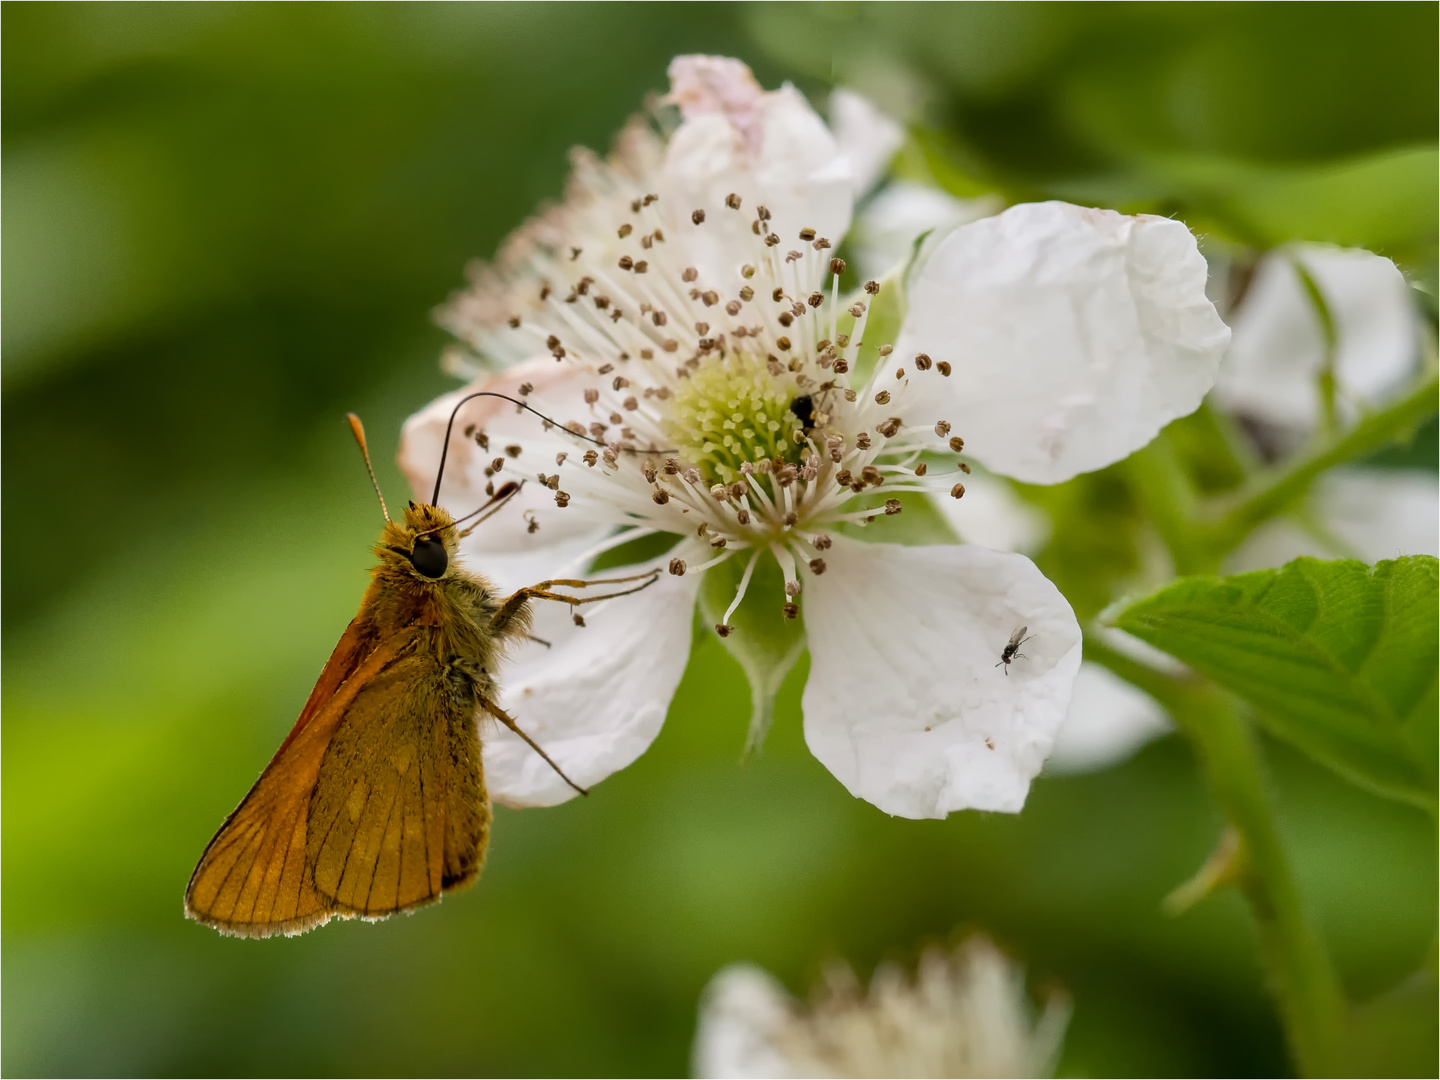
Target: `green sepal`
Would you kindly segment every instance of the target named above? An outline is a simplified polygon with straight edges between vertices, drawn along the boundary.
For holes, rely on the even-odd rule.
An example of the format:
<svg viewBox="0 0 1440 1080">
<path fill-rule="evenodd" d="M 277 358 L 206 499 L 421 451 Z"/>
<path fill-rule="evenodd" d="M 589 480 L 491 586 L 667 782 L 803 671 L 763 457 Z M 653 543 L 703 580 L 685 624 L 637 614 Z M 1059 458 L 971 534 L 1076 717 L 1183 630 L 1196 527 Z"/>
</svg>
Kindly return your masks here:
<svg viewBox="0 0 1440 1080">
<path fill-rule="evenodd" d="M 732 630 L 719 640 L 743 669 L 751 687 L 752 713 L 742 758 L 747 759 L 762 745 L 773 719 L 775 698 L 785 678 L 805 648 L 804 620 L 784 618 L 784 578 L 776 559 L 766 550 L 758 553 L 741 552 L 705 573 L 700 595 L 701 610 L 712 635 L 735 596 L 747 565 L 755 556 L 755 562 L 744 600 L 727 621 Z"/>
</svg>

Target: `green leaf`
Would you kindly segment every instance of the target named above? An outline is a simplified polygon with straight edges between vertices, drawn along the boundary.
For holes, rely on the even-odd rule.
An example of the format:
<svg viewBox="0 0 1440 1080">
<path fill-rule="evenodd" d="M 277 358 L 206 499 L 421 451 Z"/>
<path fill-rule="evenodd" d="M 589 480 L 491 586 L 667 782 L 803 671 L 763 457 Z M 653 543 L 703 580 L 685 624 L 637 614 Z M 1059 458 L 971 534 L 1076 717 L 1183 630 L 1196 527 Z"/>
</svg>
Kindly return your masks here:
<svg viewBox="0 0 1440 1080">
<path fill-rule="evenodd" d="M 1368 567 L 1358 562 L 1299 559 L 1282 568 L 1222 578 L 1186 578 L 1122 609 L 1113 624 L 1174 656 L 1254 705 L 1262 726 L 1360 786 L 1435 811 L 1437 777 L 1437 650 L 1440 646 L 1440 619 L 1437 615 L 1437 559 L 1429 556 L 1411 556 Z"/>
<path fill-rule="evenodd" d="M 745 672 L 751 688 L 752 713 L 743 755 L 746 759 L 762 745 L 773 718 L 775 698 L 785 678 L 802 653 L 806 642 L 802 619 L 785 619 L 783 612 L 786 601 L 783 576 L 775 559 L 763 550 L 755 554 L 743 552 L 706 572 L 700 594 L 701 610 L 712 634 L 723 620 L 730 630 L 721 640 L 727 651 L 735 658 Z M 753 566 L 742 603 L 726 620 L 725 612 L 734 599 L 753 557 Z"/>
</svg>

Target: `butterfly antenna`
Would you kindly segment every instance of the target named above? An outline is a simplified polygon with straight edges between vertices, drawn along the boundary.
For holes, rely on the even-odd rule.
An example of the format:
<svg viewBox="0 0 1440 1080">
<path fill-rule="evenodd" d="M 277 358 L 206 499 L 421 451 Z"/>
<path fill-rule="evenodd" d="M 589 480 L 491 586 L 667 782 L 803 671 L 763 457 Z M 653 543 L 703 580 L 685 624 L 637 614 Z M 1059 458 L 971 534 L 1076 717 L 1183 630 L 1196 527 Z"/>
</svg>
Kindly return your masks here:
<svg viewBox="0 0 1440 1080">
<path fill-rule="evenodd" d="M 391 520 L 380 486 L 372 465 L 362 423 L 357 415 L 352 412 L 346 414 L 354 436 L 362 453 L 369 476 L 382 508 L 382 512 L 388 524 Z"/>
<path fill-rule="evenodd" d="M 549 425 L 559 428 L 574 437 L 604 448 L 607 443 L 561 424 L 519 399 L 497 392 L 480 391 L 469 394 L 458 401 L 453 409 L 448 421 L 433 494 L 429 505 L 438 506 L 440 488 L 454 424 L 461 407 L 475 398 L 490 397 L 507 401 L 543 420 Z M 675 449 L 657 449 L 641 450 L 637 448 L 625 447 L 622 452 L 637 453 L 675 453 Z"/>
</svg>

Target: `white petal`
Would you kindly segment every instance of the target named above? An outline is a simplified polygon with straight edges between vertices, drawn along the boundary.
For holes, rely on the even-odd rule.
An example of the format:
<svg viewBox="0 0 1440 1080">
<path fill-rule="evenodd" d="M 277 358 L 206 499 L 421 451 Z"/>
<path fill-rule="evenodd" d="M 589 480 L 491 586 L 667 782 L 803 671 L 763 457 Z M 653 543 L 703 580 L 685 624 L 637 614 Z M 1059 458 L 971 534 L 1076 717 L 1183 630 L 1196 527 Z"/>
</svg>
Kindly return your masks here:
<svg viewBox="0 0 1440 1080">
<path fill-rule="evenodd" d="M 829 108 L 832 130 L 849 163 L 853 195 L 857 200 L 867 194 L 884 175 L 896 153 L 904 142 L 904 128 L 862 94 L 840 87 L 830 95 Z"/>
<path fill-rule="evenodd" d="M 851 792 L 891 814 L 914 818 L 937 817 L 965 808 L 1017 812 L 1023 807 L 1030 780 L 1039 773 L 1066 711 L 1081 652 L 1081 631 L 1066 600 L 1026 557 L 971 546 L 904 547 L 837 539 L 826 555 L 827 571 L 809 582 L 803 602 L 812 665 L 803 698 L 805 736 L 810 749 Z M 1024 625 L 1032 636 L 1008 670 L 998 663 L 1011 633 Z"/>
<path fill-rule="evenodd" d="M 538 473 L 565 473 L 554 461 L 558 453 L 568 453 L 567 466 L 574 469 L 583 450 L 575 440 L 545 428 L 541 419 L 500 399 L 484 398 L 467 403 L 454 421 L 439 503 L 458 517 L 486 503 L 484 470 L 495 457 L 506 458 L 505 466 L 494 479 L 528 481 L 502 511 L 480 525 L 460 546 L 468 566 L 510 590 L 562 572 L 573 559 L 609 535 L 614 529 L 607 519 L 597 519 L 590 504 L 580 499 L 561 509 L 552 492 L 538 482 Z M 398 461 L 417 499 L 431 500 L 447 423 L 457 402 L 479 389 L 519 396 L 521 384 L 530 383 L 535 389 L 526 399 L 538 410 L 561 421 L 588 417 L 580 371 L 569 363 L 559 363 L 547 356 L 514 367 L 439 398 L 405 421 Z M 463 432 L 472 425 L 489 436 L 489 450 L 483 450 Z M 510 459 L 503 448 L 510 444 L 524 447 L 519 458 Z"/>
<path fill-rule="evenodd" d="M 662 208 L 667 216 L 667 243 L 679 243 L 701 273 L 701 281 L 727 291 L 740 283 L 739 268 L 747 262 L 757 262 L 764 245 L 751 229 L 757 207 L 763 205 L 772 213 L 767 226 L 781 237 L 782 250 L 808 249 L 797 233 L 808 226 L 838 245 L 849 226 L 853 202 L 849 163 L 827 127 L 798 91 L 789 85 L 765 95 L 751 129 L 742 129 L 721 111 L 704 113 L 685 120 L 670 138 L 661 179 Z M 824 276 L 829 257 L 812 250 L 806 264 L 807 288 Z M 730 193 L 741 196 L 742 210 L 727 209 L 725 200 Z M 697 226 L 691 216 L 694 210 L 705 210 L 705 221 Z"/>
<path fill-rule="evenodd" d="M 1355 417 L 1358 405 L 1379 401 L 1405 381 L 1418 362 L 1418 324 L 1409 289 L 1392 261 L 1362 250 L 1306 244 L 1276 249 L 1261 260 L 1244 301 L 1234 318 L 1234 338 L 1217 386 L 1217 394 L 1229 407 L 1302 433 L 1314 427 L 1320 416 L 1319 378 L 1325 358 L 1321 319 L 1291 260 L 1303 263 L 1324 297 L 1334 323 L 1337 340 L 1335 375 L 1342 416 Z"/>
<path fill-rule="evenodd" d="M 1207 268 L 1190 231 L 1179 221 L 1145 215 L 1135 217 L 1054 202 L 1022 205 L 958 229 L 937 246 L 909 290 L 909 312 L 895 348 L 902 358 L 922 351 L 954 365 L 952 378 L 927 377 L 917 383 L 943 418 L 952 421 L 970 453 L 993 471 L 1032 483 L 1054 483 L 1117 461 L 1149 442 L 1166 422 L 1195 410 L 1211 385 L 1230 334 L 1204 293 Z"/>
<path fill-rule="evenodd" d="M 928 232 L 939 238 L 959 226 L 998 213 L 1004 203 L 995 195 L 963 200 L 929 185 L 902 180 L 885 185 L 862 209 L 849 240 L 855 253 L 859 278 L 880 280 L 910 258 L 916 239 Z"/>
<path fill-rule="evenodd" d="M 1349 468 L 1336 470 L 1321 477 L 1305 509 L 1299 515 L 1277 518 L 1262 525 L 1231 555 L 1226 567 L 1234 572 L 1280 566 L 1302 555 L 1324 558 L 1357 558 L 1368 564 L 1409 554 L 1440 555 L 1440 491 L 1433 471 Z"/>
<path fill-rule="evenodd" d="M 1045 768 L 1047 775 L 1086 772 L 1106 767 L 1124 760 L 1145 744 L 1173 729 L 1173 725 L 1164 711 L 1153 699 L 1099 664 L 1084 662 L 1075 681 L 1070 707 Z"/>
<path fill-rule="evenodd" d="M 694 605 L 701 575 L 663 576 L 642 591 L 579 610 L 587 625 L 575 626 L 568 605 L 534 600 L 534 635 L 551 643 L 550 649 L 535 643 L 525 645 L 505 667 L 501 683 L 501 705 L 574 781 L 588 787 L 633 762 L 648 748 L 660 730 L 689 657 Z M 496 721 L 482 727 L 485 778 L 493 799 L 507 806 L 558 805 L 576 794 L 530 747 Z M 610 569 L 596 577 L 622 577 L 643 571 L 644 566 Z M 601 591 L 564 589 L 575 596 Z"/>
<path fill-rule="evenodd" d="M 754 965 L 734 964 L 715 974 L 703 993 L 692 1056 L 692 1075 L 719 1080 L 742 1080 L 793 1076 L 789 1061 L 775 1048 L 774 1037 L 789 1020 L 793 1003 L 786 991 L 769 973 Z"/>
<path fill-rule="evenodd" d="M 1047 515 L 1037 507 L 1019 497 L 1006 480 L 976 470 L 966 481 L 966 490 L 963 500 L 940 496 L 934 501 L 941 514 L 954 529 L 962 541 L 997 550 L 1032 555 L 1038 552 L 1049 538 L 1051 523 Z"/>
</svg>

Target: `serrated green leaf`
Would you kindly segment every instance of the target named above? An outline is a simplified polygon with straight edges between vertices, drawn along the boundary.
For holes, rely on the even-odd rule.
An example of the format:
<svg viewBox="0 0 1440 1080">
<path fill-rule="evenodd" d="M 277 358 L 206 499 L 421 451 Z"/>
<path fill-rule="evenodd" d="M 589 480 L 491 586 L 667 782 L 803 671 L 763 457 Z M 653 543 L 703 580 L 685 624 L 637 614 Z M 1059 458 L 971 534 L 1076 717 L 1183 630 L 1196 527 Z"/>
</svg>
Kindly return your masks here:
<svg viewBox="0 0 1440 1080">
<path fill-rule="evenodd" d="M 806 639 L 802 620 L 784 618 L 784 579 L 776 559 L 762 550 L 755 559 L 743 601 L 725 622 L 731 629 L 720 641 L 745 672 L 751 688 L 752 714 L 743 754 L 746 759 L 762 745 L 773 718 L 775 698 L 785 678 L 803 651 Z M 706 572 L 700 594 L 700 607 L 712 633 L 735 598 L 752 555 L 743 552 Z"/>
<path fill-rule="evenodd" d="M 1358 562 L 1299 559 L 1284 567 L 1223 578 L 1186 578 L 1126 607 L 1112 618 L 1117 626 L 1187 663 L 1255 706 L 1261 726 L 1359 785 L 1434 811 L 1437 785 L 1437 650 L 1440 646 L 1440 618 L 1437 614 L 1437 559 L 1429 556 L 1412 556 L 1368 566 Z"/>
</svg>

